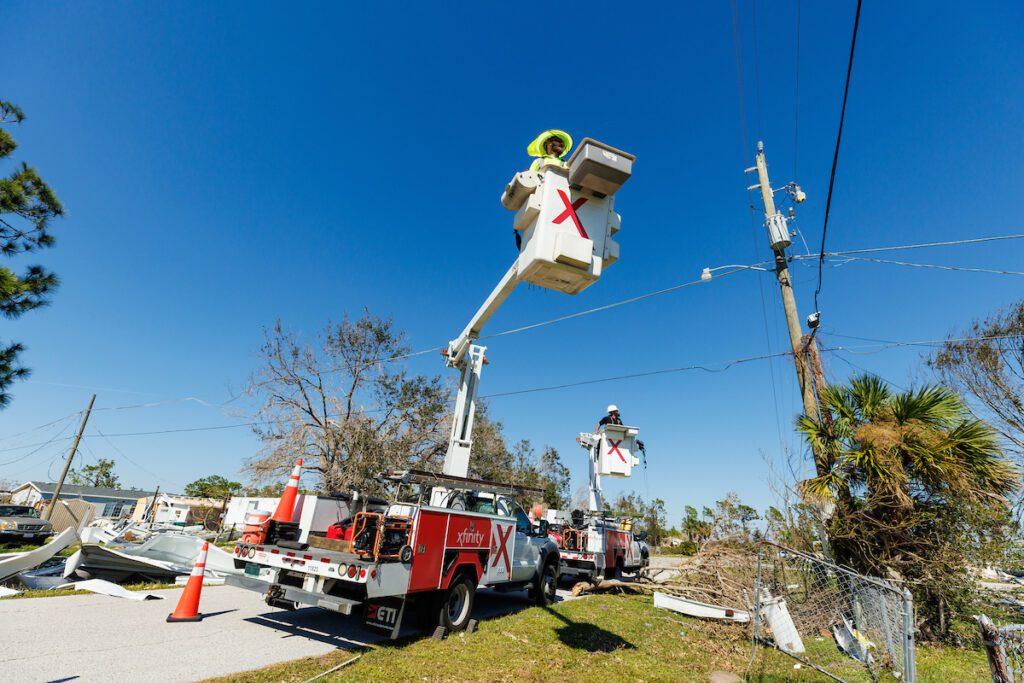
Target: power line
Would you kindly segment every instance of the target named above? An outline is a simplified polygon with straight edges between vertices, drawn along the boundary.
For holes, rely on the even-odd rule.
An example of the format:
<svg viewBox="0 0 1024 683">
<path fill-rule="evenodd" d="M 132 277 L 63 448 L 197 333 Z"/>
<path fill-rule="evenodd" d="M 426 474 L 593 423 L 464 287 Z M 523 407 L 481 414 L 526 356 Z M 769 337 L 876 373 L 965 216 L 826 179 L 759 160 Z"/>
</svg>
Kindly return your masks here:
<svg viewBox="0 0 1024 683">
<path fill-rule="evenodd" d="M 226 425 L 189 428 L 181 428 L 140 432 L 117 433 L 104 436 L 103 434 L 91 434 L 85 436 L 94 437 L 99 436 L 104 438 L 108 437 L 117 437 L 140 436 L 161 434 L 189 432 L 210 431 L 255 426 L 263 424 L 270 424 L 270 421 L 258 421 L 254 422 L 250 422 Z"/>
<path fill-rule="evenodd" d="M 743 79 L 742 56 L 740 34 L 739 12 L 737 0 L 732 0 L 731 3 L 733 26 L 733 42 L 735 55 L 738 96 L 739 118 L 743 155 L 745 156 L 747 152 L 746 117 Z"/>
<path fill-rule="evenodd" d="M 788 356 L 792 356 L 792 350 L 721 361 L 670 368 L 571 382 L 554 385 L 502 392 L 487 395 L 480 398 L 493 398 L 550 391 L 612 381 L 616 381 L 696 370 L 702 370 L 709 373 L 721 373 L 735 366 L 756 361 Z M 876 352 L 892 348 L 943 344 L 949 342 L 977 342 L 1009 338 L 1020 338 L 1020 335 L 1004 335 L 998 336 L 972 338 L 906 341 L 855 347 L 840 346 L 820 348 L 821 353 L 849 352 L 856 353 L 858 348 L 876 348 Z"/>
<path fill-rule="evenodd" d="M 755 102 L 755 113 L 757 128 L 756 132 L 760 140 L 762 129 L 762 122 L 760 102 L 759 60 L 757 20 L 757 0 L 752 0 L 752 34 L 754 62 Z"/>
<path fill-rule="evenodd" d="M 795 69 L 794 116 L 793 155 L 793 179 L 797 179 L 798 140 L 799 138 L 799 106 L 800 84 L 800 44 L 801 33 L 800 29 L 801 25 L 801 0 L 797 0 L 796 7 L 795 50 Z"/>
<path fill-rule="evenodd" d="M 492 398 L 548 391 L 604 382 L 676 373 L 695 370 L 702 370 L 709 373 L 721 373 L 735 366 L 756 361 L 792 355 L 792 350 L 720 361 L 669 368 L 566 383 L 490 394 L 480 398 Z M 858 353 L 860 349 L 876 349 L 865 353 L 872 353 L 892 348 L 922 346 L 931 346 L 953 342 L 979 342 L 1002 339 L 1018 339 L 1021 335 L 994 335 L 985 337 L 950 339 L 896 341 L 856 346 L 823 347 L 819 350 L 824 353 L 847 352 Z M 272 421 L 255 421 L 230 425 L 190 428 L 181 428 L 105 435 L 101 434 L 85 435 L 89 437 L 101 436 L 101 438 L 127 436 L 159 435 L 173 433 L 206 431 L 268 424 Z M 24 459 L 27 455 L 18 459 Z"/>
<path fill-rule="evenodd" d="M 823 257 L 842 256 L 855 254 L 874 253 L 888 251 L 908 250 L 913 249 L 963 245 L 1005 240 L 1019 239 L 1024 238 L 1024 233 L 1007 235 L 925 243 L 892 246 L 828 252 L 823 253 Z M 809 258 L 820 258 L 822 254 L 817 255 L 795 255 L 790 258 L 793 260 L 801 260 Z"/>
<path fill-rule="evenodd" d="M 598 383 L 681 372 L 695 370 L 701 370 L 711 373 L 718 373 L 723 372 L 736 365 L 777 357 L 791 355 L 791 351 L 734 359 L 717 363 L 699 364 L 635 373 L 541 387 L 490 394 L 480 398 L 491 398 L 541 392 L 574 387 Z M 722 364 L 721 368 L 714 368 L 709 366 Z"/>
<path fill-rule="evenodd" d="M 61 439 L 57 438 L 66 431 L 72 423 L 68 422 L 47 441 L 20 447 L 3 449 L 2 451 L 18 450 L 38 446 L 28 453 L 5 462 L 0 462 L 0 466 L 5 466 L 27 459 L 50 444 L 68 440 L 72 437 L 66 437 Z"/>
<path fill-rule="evenodd" d="M 544 321 L 502 331 L 494 334 L 481 336 L 480 340 L 490 339 L 526 331 L 603 311 L 681 290 L 690 287 L 704 284 L 707 280 L 699 279 L 648 293 L 600 306 Z M 713 279 L 719 279 L 740 272 L 748 270 L 760 270 L 756 264 L 749 266 L 730 266 L 734 269 L 713 276 Z"/>
<path fill-rule="evenodd" d="M 82 411 L 79 411 L 56 419 L 52 421 L 15 434 L 3 437 L 0 437 L 0 441 L 5 441 L 19 437 L 32 432 L 40 430 L 65 420 L 69 420 L 80 415 Z"/>
<path fill-rule="evenodd" d="M 822 268 L 824 260 L 824 254 L 831 203 L 845 117 L 848 94 L 852 71 L 862 0 L 858 0 L 856 10 L 843 98 L 834 154 L 830 175 L 823 226 L 819 263 L 817 287 L 814 294 L 814 302 L 815 310 L 819 310 L 818 299 L 822 285 Z"/>
<path fill-rule="evenodd" d="M 96 430 L 102 438 L 121 456 L 130 463 L 134 465 L 139 469 L 153 477 L 158 482 L 164 482 L 173 484 L 179 486 L 183 485 L 179 482 L 171 481 L 162 476 L 157 474 L 146 468 L 131 458 L 130 458 L 98 429 Z"/>
<path fill-rule="evenodd" d="M 863 257 L 846 257 L 843 262 L 867 262 L 930 269 L 936 269 L 952 271 L 968 272 L 1020 276 L 1024 275 L 1024 272 L 1018 271 L 1009 271 L 996 269 L 930 264 L 915 263 L 892 260 Z M 844 264 L 842 263 L 837 263 L 836 268 Z"/>
</svg>

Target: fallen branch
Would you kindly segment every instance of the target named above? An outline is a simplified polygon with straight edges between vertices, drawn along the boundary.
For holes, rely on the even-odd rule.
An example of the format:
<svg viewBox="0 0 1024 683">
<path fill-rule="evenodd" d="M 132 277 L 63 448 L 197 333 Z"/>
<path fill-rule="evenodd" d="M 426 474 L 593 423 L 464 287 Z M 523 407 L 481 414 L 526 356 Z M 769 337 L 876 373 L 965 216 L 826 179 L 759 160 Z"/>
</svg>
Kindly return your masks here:
<svg viewBox="0 0 1024 683">
<path fill-rule="evenodd" d="M 651 592 L 656 587 L 645 583 L 631 582 L 626 582 L 618 580 L 604 580 L 597 584 L 585 581 L 575 584 L 572 589 L 572 593 L 575 597 L 585 593 L 595 593 L 608 592 L 616 589 L 639 593 L 646 592 Z"/>
<path fill-rule="evenodd" d="M 306 680 L 302 683 L 310 683 L 336 671 L 356 661 L 363 655 L 359 654 L 346 661 L 313 677 Z"/>
</svg>

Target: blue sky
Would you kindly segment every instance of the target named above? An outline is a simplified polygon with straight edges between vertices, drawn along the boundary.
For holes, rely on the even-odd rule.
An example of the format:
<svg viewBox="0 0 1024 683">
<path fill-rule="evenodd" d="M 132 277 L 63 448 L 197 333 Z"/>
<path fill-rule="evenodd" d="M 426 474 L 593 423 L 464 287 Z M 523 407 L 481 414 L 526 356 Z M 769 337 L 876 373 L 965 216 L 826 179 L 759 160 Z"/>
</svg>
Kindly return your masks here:
<svg viewBox="0 0 1024 683">
<path fill-rule="evenodd" d="M 306 6 L 259 3 L 8 3 L 0 37 L 17 62 L 5 72 L 2 96 L 25 108 L 16 159 L 35 165 L 68 206 L 55 249 L 11 264 L 44 263 L 64 281 L 51 307 L 2 324 L 2 338 L 23 341 L 33 376 L 15 387 L 15 402 L 0 414 L 0 480 L 55 477 L 77 419 L 33 429 L 82 409 L 93 391 L 99 395 L 81 458 L 114 457 L 124 484 L 174 489 L 211 472 L 232 476 L 259 445 L 247 428 L 167 431 L 238 424 L 246 418 L 244 401 L 225 405 L 253 372 L 263 329 L 277 320 L 311 338 L 325 323 L 366 307 L 404 327 L 414 350 L 439 346 L 455 335 L 514 259 L 510 217 L 497 200 L 509 176 L 529 163 L 524 146 L 549 126 L 599 139 L 638 155 L 634 176 L 617 197 L 622 257 L 595 285 L 576 297 L 525 287 L 516 292 L 486 330 L 493 333 L 694 280 L 705 266 L 754 263 L 770 256 L 762 228 L 751 226 L 749 183 L 756 139 L 764 139 L 774 184 L 797 179 L 810 197 L 798 211 L 798 226 L 813 251 L 819 243 L 855 3 L 803 3 L 797 117 L 796 2 L 758 3 L 738 2 L 743 106 L 741 113 L 730 3 L 647 5 L 591 2 L 585 12 L 483 3 Z M 1019 123 L 1022 119 L 1024 9 L 1017 3 L 967 4 L 865 3 L 829 230 L 828 249 L 850 249 L 1021 233 Z M 510 438 L 558 447 L 574 474 L 574 488 L 585 483 L 586 464 L 573 439 L 615 401 L 648 444 L 649 466 L 628 482 L 608 482 L 607 494 L 628 490 L 665 499 L 673 522 L 686 504 L 709 505 L 731 490 L 758 508 L 772 503 L 766 459 L 785 472 L 783 449 L 800 449 L 790 427 L 800 404 L 789 359 L 746 363 L 721 372 L 689 371 L 496 398 L 489 404 Z M 481 393 L 488 394 L 762 355 L 788 347 L 774 276 L 748 272 L 594 315 L 491 341 Z M 934 340 L 1021 296 L 1021 277 L 850 262 L 824 271 L 821 341 L 826 346 L 871 344 L 838 335 L 895 340 Z M 922 348 L 873 349 L 826 353 L 827 372 L 837 382 L 861 367 L 903 386 L 927 380 Z M 921 263 L 1019 270 L 1024 243 L 1013 241 L 878 255 Z M 817 272 L 810 262 L 792 266 L 801 313 L 810 313 Z M 445 375 L 441 359 L 430 354 L 409 361 L 411 371 Z"/>
</svg>

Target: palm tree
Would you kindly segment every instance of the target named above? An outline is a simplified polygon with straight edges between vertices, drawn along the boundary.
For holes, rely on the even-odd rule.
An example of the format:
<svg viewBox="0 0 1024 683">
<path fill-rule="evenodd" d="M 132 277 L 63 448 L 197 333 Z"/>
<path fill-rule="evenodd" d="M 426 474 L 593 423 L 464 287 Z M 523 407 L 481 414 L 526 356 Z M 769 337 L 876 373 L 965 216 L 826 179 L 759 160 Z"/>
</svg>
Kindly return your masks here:
<svg viewBox="0 0 1024 683">
<path fill-rule="evenodd" d="M 849 386 L 830 386 L 823 391 L 823 410 L 829 411 L 832 418 L 830 427 L 824 419 L 821 425 L 803 415 L 798 420 L 798 428 L 810 445 L 825 456 L 829 469 L 826 473 L 806 481 L 802 485 L 803 492 L 814 499 L 857 500 L 866 508 L 912 507 L 915 501 L 946 496 L 987 499 L 994 503 L 1005 503 L 1005 496 L 1017 489 L 1018 473 L 1014 465 L 1004 457 L 997 432 L 985 422 L 972 417 L 961 398 L 948 388 L 932 385 L 894 395 L 878 377 L 863 375 L 853 379 Z"/>
<path fill-rule="evenodd" d="M 830 386 L 822 392 L 822 411 L 832 418 L 818 422 L 802 415 L 796 425 L 811 447 L 824 458 L 828 471 L 801 483 L 802 493 L 811 500 L 835 505 L 826 526 L 835 560 L 868 574 L 914 579 L 920 608 L 938 624 L 937 634 L 945 633 L 945 605 L 965 605 L 970 587 L 968 564 L 981 561 L 984 552 L 1005 535 L 1009 521 L 1007 496 L 1017 490 L 1019 477 L 1016 466 L 1004 456 L 998 433 L 988 423 L 974 418 L 961 398 L 949 388 L 933 385 L 894 394 L 878 377 L 865 375 L 853 378 L 848 386 Z"/>
</svg>

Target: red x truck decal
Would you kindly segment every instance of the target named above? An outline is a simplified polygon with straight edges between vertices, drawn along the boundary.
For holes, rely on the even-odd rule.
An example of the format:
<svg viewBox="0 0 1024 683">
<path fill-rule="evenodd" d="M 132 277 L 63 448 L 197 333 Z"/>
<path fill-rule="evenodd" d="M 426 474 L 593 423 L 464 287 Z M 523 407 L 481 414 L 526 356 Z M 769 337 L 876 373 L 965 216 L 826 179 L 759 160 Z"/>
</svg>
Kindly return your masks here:
<svg viewBox="0 0 1024 683">
<path fill-rule="evenodd" d="M 506 571 L 506 575 L 510 577 L 510 566 L 511 562 L 508 553 L 507 543 L 515 527 L 511 525 L 508 526 L 505 533 L 503 535 L 501 526 L 496 526 L 497 546 L 494 558 L 491 565 L 493 567 L 497 566 L 499 561 L 504 559 Z"/>
<path fill-rule="evenodd" d="M 619 445 L 622 443 L 623 439 L 616 441 L 608 438 L 609 450 L 609 454 L 616 454 L 624 464 L 626 461 L 623 455 L 619 449 Z"/>
<path fill-rule="evenodd" d="M 563 190 L 556 190 L 565 207 L 564 211 L 555 218 L 552 222 L 557 225 L 563 223 L 567 218 L 571 218 L 575 225 L 581 237 L 590 239 L 575 211 L 588 201 L 588 198 L 584 197 L 577 198 L 575 202 L 570 203 L 569 198 Z"/>
</svg>

